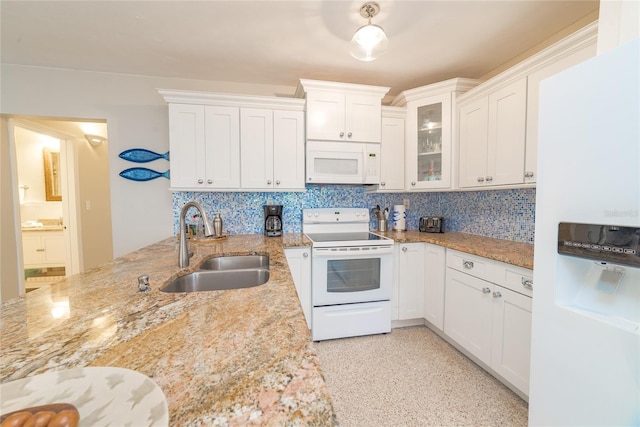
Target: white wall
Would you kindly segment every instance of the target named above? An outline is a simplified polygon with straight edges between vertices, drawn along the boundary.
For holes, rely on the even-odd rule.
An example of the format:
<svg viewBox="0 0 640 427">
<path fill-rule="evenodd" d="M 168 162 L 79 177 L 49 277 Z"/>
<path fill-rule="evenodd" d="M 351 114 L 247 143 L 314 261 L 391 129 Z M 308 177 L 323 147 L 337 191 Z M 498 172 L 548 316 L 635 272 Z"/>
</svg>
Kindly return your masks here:
<svg viewBox="0 0 640 427">
<path fill-rule="evenodd" d="M 189 80 L 78 71 L 2 64 L 0 79 L 2 90 L 0 100 L 1 114 L 49 117 L 60 117 L 71 120 L 76 119 L 107 120 L 111 201 L 113 236 L 113 252 L 116 257 L 140 248 L 172 235 L 173 209 L 169 190 L 169 181 L 163 178 L 141 183 L 119 177 L 118 172 L 133 165 L 119 158 L 118 154 L 128 148 L 144 148 L 164 154 L 169 148 L 168 133 L 168 109 L 162 98 L 157 92 L 157 88 L 192 90 L 261 95 L 279 95 L 292 96 L 296 87 L 278 87 L 255 85 L 246 85 L 224 82 Z M 168 169 L 168 162 L 162 160 L 146 164 L 149 168 L 161 171 Z"/>
<path fill-rule="evenodd" d="M 636 38 L 640 37 L 640 1 L 636 0 L 601 0 L 599 13 L 600 17 L 599 21 L 598 42 L 597 53 L 601 54 L 628 42 Z"/>
</svg>

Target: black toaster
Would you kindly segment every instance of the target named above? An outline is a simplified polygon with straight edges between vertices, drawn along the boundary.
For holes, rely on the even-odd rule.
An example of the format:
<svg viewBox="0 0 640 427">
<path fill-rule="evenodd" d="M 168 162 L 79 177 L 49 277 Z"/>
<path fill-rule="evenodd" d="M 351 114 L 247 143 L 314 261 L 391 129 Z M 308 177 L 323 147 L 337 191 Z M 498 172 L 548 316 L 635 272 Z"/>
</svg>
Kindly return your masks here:
<svg viewBox="0 0 640 427">
<path fill-rule="evenodd" d="M 420 218 L 419 223 L 419 232 L 440 233 L 444 232 L 444 217 L 429 216 L 425 216 Z"/>
</svg>

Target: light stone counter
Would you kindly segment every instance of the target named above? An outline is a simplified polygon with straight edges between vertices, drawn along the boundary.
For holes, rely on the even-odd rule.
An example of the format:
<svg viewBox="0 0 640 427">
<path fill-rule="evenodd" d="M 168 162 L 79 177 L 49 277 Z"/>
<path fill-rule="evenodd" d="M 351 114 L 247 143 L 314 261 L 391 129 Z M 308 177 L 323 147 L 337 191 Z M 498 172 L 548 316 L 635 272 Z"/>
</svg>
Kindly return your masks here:
<svg viewBox="0 0 640 427">
<path fill-rule="evenodd" d="M 533 269 L 533 259 L 534 245 L 526 243 L 505 240 L 464 233 L 458 232 L 432 233 L 421 232 L 414 230 L 408 231 L 400 231 L 374 232 L 376 233 L 391 238 L 397 243 L 422 242 L 434 244 L 464 252 L 507 263 L 530 269 Z"/>
<path fill-rule="evenodd" d="M 171 426 L 208 425 L 337 425 L 335 414 L 284 255 L 283 246 L 306 246 L 311 244 L 300 234 L 288 234 L 281 238 L 269 238 L 259 235 L 233 235 L 224 240 L 190 241 L 190 248 L 196 252 L 187 271 L 195 271 L 200 263 L 212 256 L 258 253 L 270 255 L 270 281 L 264 285 L 246 289 L 176 294 L 159 292 L 159 288 L 186 271 L 179 268 L 176 237 L 167 239 L 75 276 L 2 304 L 0 316 L 1 339 L 0 379 L 2 383 L 49 371 L 86 366 L 112 366 L 132 369 L 150 377 L 161 387 L 168 401 Z M 148 293 L 137 293 L 137 277 L 147 273 L 153 290 Z"/>
</svg>

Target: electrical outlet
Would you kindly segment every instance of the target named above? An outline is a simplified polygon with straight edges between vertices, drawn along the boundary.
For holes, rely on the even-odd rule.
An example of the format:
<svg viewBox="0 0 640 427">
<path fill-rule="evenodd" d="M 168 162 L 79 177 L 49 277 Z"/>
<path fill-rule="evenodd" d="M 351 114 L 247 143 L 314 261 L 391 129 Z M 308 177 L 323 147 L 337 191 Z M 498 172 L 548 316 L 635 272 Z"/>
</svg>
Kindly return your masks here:
<svg viewBox="0 0 640 427">
<path fill-rule="evenodd" d="M 410 199 L 403 199 L 403 203 L 405 207 L 405 209 L 409 209 L 410 207 Z"/>
</svg>

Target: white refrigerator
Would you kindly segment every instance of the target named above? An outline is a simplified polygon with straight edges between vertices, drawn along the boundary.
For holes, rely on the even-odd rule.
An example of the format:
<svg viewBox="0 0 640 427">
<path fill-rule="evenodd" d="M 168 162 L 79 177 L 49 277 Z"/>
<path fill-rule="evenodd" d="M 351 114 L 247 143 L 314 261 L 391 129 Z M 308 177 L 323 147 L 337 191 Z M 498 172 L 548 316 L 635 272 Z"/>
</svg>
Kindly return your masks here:
<svg viewBox="0 0 640 427">
<path fill-rule="evenodd" d="M 640 243 L 640 40 L 636 40 L 547 79 L 541 83 L 534 262 L 534 283 L 529 418 L 530 426 L 640 426 Z"/>
</svg>

